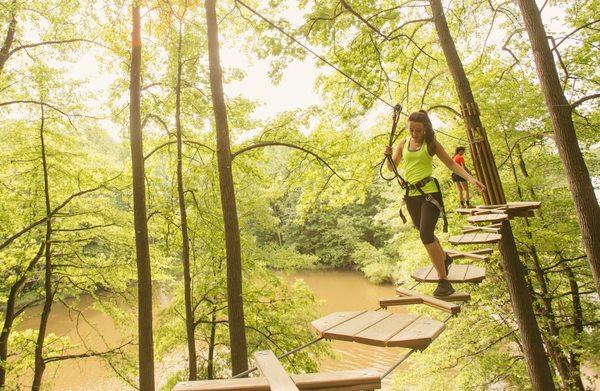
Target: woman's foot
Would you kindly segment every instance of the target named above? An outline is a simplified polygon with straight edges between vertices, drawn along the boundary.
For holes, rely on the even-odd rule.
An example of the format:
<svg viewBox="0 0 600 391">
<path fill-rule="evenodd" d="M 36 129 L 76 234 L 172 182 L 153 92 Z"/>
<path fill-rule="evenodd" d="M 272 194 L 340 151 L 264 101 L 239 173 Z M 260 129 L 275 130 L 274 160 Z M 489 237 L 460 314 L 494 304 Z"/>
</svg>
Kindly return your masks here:
<svg viewBox="0 0 600 391">
<path fill-rule="evenodd" d="M 439 297 L 446 297 L 450 295 L 455 292 L 455 291 L 451 284 L 448 280 L 439 280 L 437 287 L 433 293 L 434 296 Z"/>
</svg>

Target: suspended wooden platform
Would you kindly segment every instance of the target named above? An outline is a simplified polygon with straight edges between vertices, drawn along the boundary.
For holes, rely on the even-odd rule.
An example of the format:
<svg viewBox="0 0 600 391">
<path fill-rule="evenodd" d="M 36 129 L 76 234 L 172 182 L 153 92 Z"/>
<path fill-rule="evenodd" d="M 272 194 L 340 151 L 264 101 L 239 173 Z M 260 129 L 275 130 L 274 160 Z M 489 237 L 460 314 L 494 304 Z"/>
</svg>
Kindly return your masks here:
<svg viewBox="0 0 600 391">
<path fill-rule="evenodd" d="M 524 202 L 510 202 L 506 204 L 490 205 L 479 205 L 475 208 L 484 209 L 497 209 L 520 210 L 533 210 L 541 208 L 541 202 L 537 201 L 526 201 Z"/>
<path fill-rule="evenodd" d="M 381 385 L 380 374 L 373 369 L 366 369 L 321 373 L 299 374 L 292 374 L 289 376 L 299 390 L 324 390 L 322 391 L 365 390 L 370 391 L 380 389 Z M 173 391 L 267 391 L 272 390 L 267 377 L 262 377 L 231 379 L 180 382 L 173 389 Z"/>
<path fill-rule="evenodd" d="M 501 234 L 489 233 L 468 233 L 455 236 L 449 237 L 449 242 L 453 244 L 480 244 L 495 243 L 501 240 Z"/>
<path fill-rule="evenodd" d="M 472 265 L 450 265 L 447 280 L 454 283 L 480 283 L 485 277 L 485 269 Z M 437 282 L 440 280 L 437 272 L 433 266 L 427 266 L 418 269 L 413 272 L 411 276 L 414 279 L 421 282 Z"/>
<path fill-rule="evenodd" d="M 489 258 L 486 254 L 491 254 L 494 250 L 490 248 L 486 248 L 484 249 L 474 250 L 467 252 L 462 252 L 454 250 L 448 250 L 447 253 L 452 259 L 456 259 L 467 258 L 476 260 L 485 261 L 489 260 Z"/>
<path fill-rule="evenodd" d="M 380 307 L 386 309 L 387 307 L 404 305 L 419 304 L 424 304 L 429 306 L 455 315 L 460 312 L 460 306 L 449 302 L 454 301 L 467 301 L 470 299 L 470 295 L 465 293 L 457 293 L 444 297 L 439 298 L 404 288 L 398 287 L 396 292 L 398 297 L 384 298 L 379 299 Z"/>
<path fill-rule="evenodd" d="M 456 212 L 464 215 L 474 215 L 485 214 L 496 213 L 500 214 L 501 213 L 505 213 L 505 209 L 494 209 L 475 207 L 471 207 L 473 208 L 458 208 L 457 207 Z"/>
<path fill-rule="evenodd" d="M 464 233 L 483 232 L 500 233 L 501 227 L 499 227 L 495 225 L 477 226 L 473 226 L 467 225 L 462 228 L 462 232 Z"/>
<path fill-rule="evenodd" d="M 507 219 L 510 217 L 506 214 L 502 213 L 494 213 L 492 214 L 483 214 L 471 216 L 467 218 L 467 221 L 471 223 L 497 223 Z"/>
<path fill-rule="evenodd" d="M 541 205 L 541 202 L 510 202 L 506 204 L 490 205 L 479 205 L 474 208 L 460 208 L 456 209 L 457 212 L 463 214 L 475 215 L 484 214 L 507 214 L 508 218 L 519 217 L 534 217 L 534 210 L 539 209 Z"/>
<path fill-rule="evenodd" d="M 399 314 L 381 310 L 376 311 L 336 312 L 311 322 L 313 326 L 323 338 L 346 341 L 352 341 L 370 345 L 388 347 L 399 347 L 419 349 L 424 349 L 443 331 L 445 324 L 439 321 L 415 314 Z"/>
</svg>

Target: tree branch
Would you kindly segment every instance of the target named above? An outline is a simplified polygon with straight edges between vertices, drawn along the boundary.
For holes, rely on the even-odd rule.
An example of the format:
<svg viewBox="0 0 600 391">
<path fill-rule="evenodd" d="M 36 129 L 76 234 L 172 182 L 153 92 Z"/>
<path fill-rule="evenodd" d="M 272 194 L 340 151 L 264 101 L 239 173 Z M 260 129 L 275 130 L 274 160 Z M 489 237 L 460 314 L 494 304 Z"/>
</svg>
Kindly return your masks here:
<svg viewBox="0 0 600 391">
<path fill-rule="evenodd" d="M 571 109 L 573 110 L 580 105 L 585 102 L 589 100 L 600 98 L 600 93 L 596 93 L 591 95 L 583 97 L 576 101 L 571 104 Z"/>
<path fill-rule="evenodd" d="M 343 181 L 347 180 L 339 175 L 329 164 L 329 163 L 314 152 L 300 146 L 290 143 L 270 141 L 260 142 L 241 149 L 233 153 L 232 154 L 232 160 L 237 156 L 245 152 L 258 148 L 269 146 L 285 146 L 291 148 L 297 149 L 302 151 L 313 156 L 330 170 L 331 170 L 333 174 Z"/>
<path fill-rule="evenodd" d="M 82 42 L 86 42 L 95 44 L 105 48 L 109 48 L 102 44 L 92 40 L 84 39 L 68 39 L 66 40 L 61 40 L 45 41 L 31 44 L 27 44 L 19 46 L 11 50 L 8 54 L 9 57 L 16 52 L 20 50 L 37 47 L 41 46 L 52 45 L 62 44 L 67 43 Z"/>
<path fill-rule="evenodd" d="M 596 23 L 600 22 L 600 20 L 596 20 L 589 22 L 577 28 L 568 34 L 555 44 L 553 49 L 551 50 L 557 50 L 557 47 L 562 44 L 565 40 L 569 38 L 573 35 L 579 31 L 592 25 Z"/>
<path fill-rule="evenodd" d="M 75 354 L 56 356 L 52 356 L 44 358 L 43 360 L 46 364 L 51 362 L 62 361 L 71 359 L 75 359 L 93 357 L 102 357 L 112 355 L 116 353 L 122 353 L 122 349 L 127 346 L 132 344 L 132 341 L 129 341 L 121 345 L 112 349 L 102 352 L 97 352 L 89 350 L 87 352 L 79 354 Z"/>
<path fill-rule="evenodd" d="M 174 139 L 173 141 L 169 141 L 164 143 L 160 145 L 155 148 L 145 156 L 144 155 L 144 160 L 148 159 L 150 157 L 156 152 L 161 149 L 169 145 L 177 143 Z M 186 144 L 195 145 L 209 150 L 215 154 L 215 150 L 208 146 L 204 144 L 197 142 L 189 140 L 184 140 L 183 143 Z"/>
<path fill-rule="evenodd" d="M 80 191 L 71 195 L 59 205 L 52 210 L 48 215 L 32 223 L 31 224 L 5 239 L 0 245 L 0 251 L 7 246 L 15 240 L 24 234 L 37 226 L 46 222 L 48 218 L 50 218 L 56 214 L 75 198 L 84 195 L 88 193 L 93 192 L 105 187 L 107 183 L 117 178 L 120 174 L 118 176 L 110 179 L 106 182 L 99 186 L 92 188 Z"/>
<path fill-rule="evenodd" d="M 462 115 L 456 110 L 449 106 L 439 104 L 441 105 L 436 105 L 432 106 L 427 109 L 429 111 L 439 109 L 444 109 L 451 112 L 456 116 L 459 118 L 462 118 Z"/>
</svg>

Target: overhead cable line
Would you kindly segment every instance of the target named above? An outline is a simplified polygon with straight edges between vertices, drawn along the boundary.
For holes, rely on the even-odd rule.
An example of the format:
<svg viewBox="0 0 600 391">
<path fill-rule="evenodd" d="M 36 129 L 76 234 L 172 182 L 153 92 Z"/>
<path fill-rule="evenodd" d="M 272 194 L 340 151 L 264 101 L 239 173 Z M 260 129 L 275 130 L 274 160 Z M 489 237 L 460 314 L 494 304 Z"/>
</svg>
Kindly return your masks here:
<svg viewBox="0 0 600 391">
<path fill-rule="evenodd" d="M 333 68 L 344 76 L 367 92 L 375 98 L 388 106 L 393 109 L 394 105 L 388 102 L 373 92 L 362 84 L 357 80 L 347 73 L 317 53 L 307 46 L 290 34 L 284 30 L 255 10 L 253 9 L 241 0 L 236 0 L 237 4 L 238 3 L 265 22 L 296 43 L 327 65 Z"/>
<path fill-rule="evenodd" d="M 365 86 L 346 72 L 317 53 L 286 31 L 241 0 L 234 0 L 253 14 L 294 42 L 300 46 L 306 51 L 310 53 L 318 59 L 338 72 L 374 97 L 376 99 L 393 109 L 397 106 L 385 100 Z M 459 141 L 465 141 L 462 139 L 438 130 L 436 132 Z M 408 115 L 403 113 L 401 114 Z"/>
</svg>

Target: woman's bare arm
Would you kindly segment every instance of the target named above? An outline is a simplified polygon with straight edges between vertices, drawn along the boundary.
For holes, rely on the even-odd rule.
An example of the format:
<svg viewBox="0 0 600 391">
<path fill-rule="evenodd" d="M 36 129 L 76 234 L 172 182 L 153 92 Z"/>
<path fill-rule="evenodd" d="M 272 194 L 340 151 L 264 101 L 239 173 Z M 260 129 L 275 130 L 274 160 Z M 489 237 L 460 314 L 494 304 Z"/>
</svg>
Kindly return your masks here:
<svg viewBox="0 0 600 391">
<path fill-rule="evenodd" d="M 392 156 L 392 162 L 393 160 L 395 166 L 397 167 L 400 162 L 402 158 L 402 151 L 406 141 L 406 139 L 402 139 L 399 143 L 394 150 Z M 388 169 L 388 170 L 393 171 L 393 166 L 392 166 L 390 161 L 386 159 L 386 165 Z"/>
</svg>

